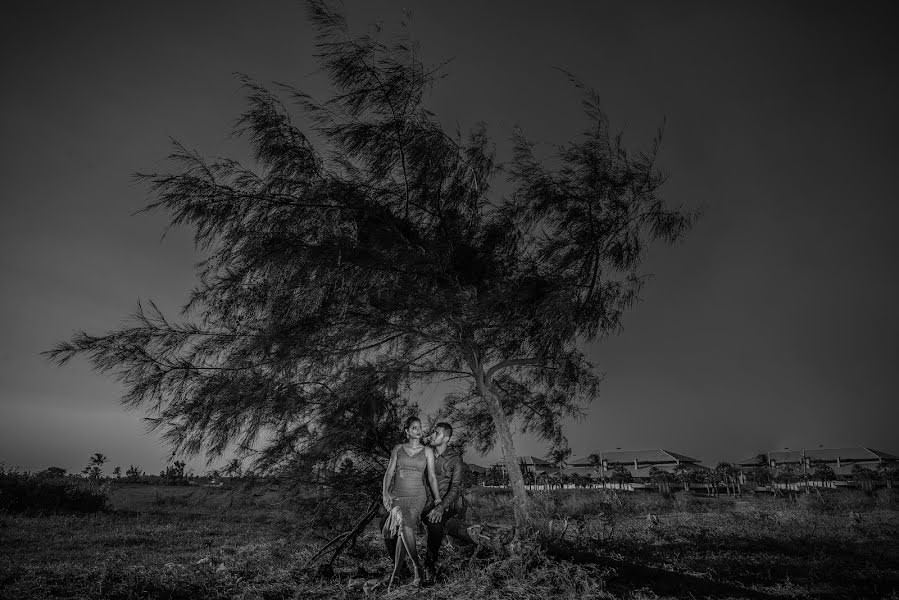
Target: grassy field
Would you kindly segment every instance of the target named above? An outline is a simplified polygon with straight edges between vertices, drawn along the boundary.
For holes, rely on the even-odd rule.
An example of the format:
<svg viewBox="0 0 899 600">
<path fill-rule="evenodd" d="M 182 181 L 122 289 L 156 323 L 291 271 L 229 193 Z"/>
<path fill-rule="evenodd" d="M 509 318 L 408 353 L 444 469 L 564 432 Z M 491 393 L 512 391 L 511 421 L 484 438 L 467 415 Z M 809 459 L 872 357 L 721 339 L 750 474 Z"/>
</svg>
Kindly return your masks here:
<svg viewBox="0 0 899 600">
<path fill-rule="evenodd" d="M 794 500 L 750 497 L 713 499 L 684 495 L 616 494 L 600 491 L 547 492 L 535 496 L 535 528 L 512 540 L 505 519 L 507 494 L 475 489 L 471 494 L 470 520 L 482 521 L 493 539 L 483 547 L 451 545 L 443 553 L 444 579 L 435 586 L 421 591 L 405 585 L 388 597 L 469 598 L 899 598 L 899 517 L 893 497 L 853 495 L 809 496 Z M 196 487 L 123 486 L 112 489 L 112 510 L 98 514 L 47 515 L 7 514 L 0 516 L 0 598 L 242 598 L 246 599 L 387 597 L 383 586 L 370 590 L 366 582 L 383 577 L 390 567 L 374 525 L 335 564 L 334 577 L 322 578 L 306 567 L 310 557 L 330 536 L 328 531 L 314 529 L 272 490 L 241 491 Z"/>
</svg>

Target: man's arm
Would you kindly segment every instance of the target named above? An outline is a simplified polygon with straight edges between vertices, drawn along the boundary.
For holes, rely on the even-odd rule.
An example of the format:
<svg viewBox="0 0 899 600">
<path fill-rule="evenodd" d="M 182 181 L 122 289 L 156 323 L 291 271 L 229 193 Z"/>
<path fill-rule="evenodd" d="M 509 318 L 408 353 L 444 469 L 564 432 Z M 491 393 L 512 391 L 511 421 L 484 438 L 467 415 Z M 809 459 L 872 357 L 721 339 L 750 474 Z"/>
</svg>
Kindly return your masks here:
<svg viewBox="0 0 899 600">
<path fill-rule="evenodd" d="M 452 507 L 461 493 L 464 475 L 464 463 L 460 455 L 453 456 L 452 473 L 449 486 L 447 491 L 442 498 L 442 504 L 446 507 Z"/>
</svg>

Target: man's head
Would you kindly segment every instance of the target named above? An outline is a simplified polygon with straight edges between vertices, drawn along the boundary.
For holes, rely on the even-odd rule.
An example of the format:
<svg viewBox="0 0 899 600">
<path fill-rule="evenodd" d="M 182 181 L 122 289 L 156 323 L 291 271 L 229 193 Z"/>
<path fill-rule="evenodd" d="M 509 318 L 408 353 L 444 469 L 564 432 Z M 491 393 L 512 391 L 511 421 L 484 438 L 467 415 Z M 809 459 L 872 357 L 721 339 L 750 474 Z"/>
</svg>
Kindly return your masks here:
<svg viewBox="0 0 899 600">
<path fill-rule="evenodd" d="M 453 429 L 451 425 L 445 422 L 440 422 L 435 425 L 433 434 L 431 440 L 431 444 L 434 446 L 439 446 L 450 441 L 453 433 Z"/>
</svg>

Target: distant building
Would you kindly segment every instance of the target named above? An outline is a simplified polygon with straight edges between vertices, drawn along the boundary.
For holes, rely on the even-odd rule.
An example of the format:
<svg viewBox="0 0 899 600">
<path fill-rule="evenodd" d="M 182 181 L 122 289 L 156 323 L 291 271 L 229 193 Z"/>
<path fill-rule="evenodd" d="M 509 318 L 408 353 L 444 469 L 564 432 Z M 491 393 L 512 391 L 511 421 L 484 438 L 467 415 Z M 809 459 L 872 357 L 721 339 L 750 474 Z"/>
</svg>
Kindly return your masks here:
<svg viewBox="0 0 899 600">
<path fill-rule="evenodd" d="M 899 465 L 899 457 L 885 452 L 864 447 L 851 447 L 849 448 L 826 448 L 806 449 L 791 451 L 774 451 L 763 454 L 766 464 L 759 465 L 759 455 L 737 462 L 736 466 L 743 471 L 749 470 L 761 466 L 766 466 L 770 468 L 791 467 L 799 473 L 811 473 L 818 465 L 823 464 L 831 468 L 837 477 L 852 476 L 854 468 L 859 467 L 875 471 L 881 463 L 890 463 Z"/>
<path fill-rule="evenodd" d="M 648 450 L 598 452 L 599 464 L 595 465 L 589 456 L 569 461 L 565 469 L 565 473 L 573 474 L 577 473 L 589 477 L 609 477 L 613 471 L 622 467 L 628 470 L 634 479 L 649 479 L 651 469 L 655 468 L 661 471 L 673 474 L 678 467 L 691 471 L 705 471 L 709 469 L 699 464 L 700 460 L 681 454 L 662 449 L 652 449 Z"/>
<path fill-rule="evenodd" d="M 544 474 L 553 474 L 563 470 L 553 465 L 550 461 L 534 456 L 519 456 L 518 461 L 524 472 L 534 473 L 539 475 Z M 505 475 L 506 467 L 504 461 L 500 461 L 490 466 L 499 470 Z"/>
</svg>

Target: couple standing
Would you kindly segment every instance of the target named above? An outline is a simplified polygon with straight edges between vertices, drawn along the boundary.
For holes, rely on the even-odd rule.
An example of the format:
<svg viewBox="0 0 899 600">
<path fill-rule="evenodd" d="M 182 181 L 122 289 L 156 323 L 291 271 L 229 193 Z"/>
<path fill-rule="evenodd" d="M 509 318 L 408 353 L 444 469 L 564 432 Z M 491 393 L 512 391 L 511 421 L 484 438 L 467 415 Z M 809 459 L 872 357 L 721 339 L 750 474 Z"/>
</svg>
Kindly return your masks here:
<svg viewBox="0 0 899 600">
<path fill-rule="evenodd" d="M 422 441 L 422 425 L 418 417 L 411 417 L 404 423 L 407 441 L 393 448 L 382 485 L 383 503 L 388 512 L 382 524 L 386 546 L 394 561 L 391 584 L 399 569 L 403 567 L 406 554 L 411 559 L 414 571 L 413 584 L 429 583 L 429 576 L 435 572 L 440 548 L 445 532 L 466 542 L 473 542 L 461 519 L 465 517 L 462 493 L 464 466 L 461 453 L 447 447 L 453 433 L 453 427 L 446 422 L 437 423 L 427 446 Z M 424 570 L 420 562 L 416 546 L 416 533 L 420 520 L 427 527 L 427 547 Z"/>
</svg>

